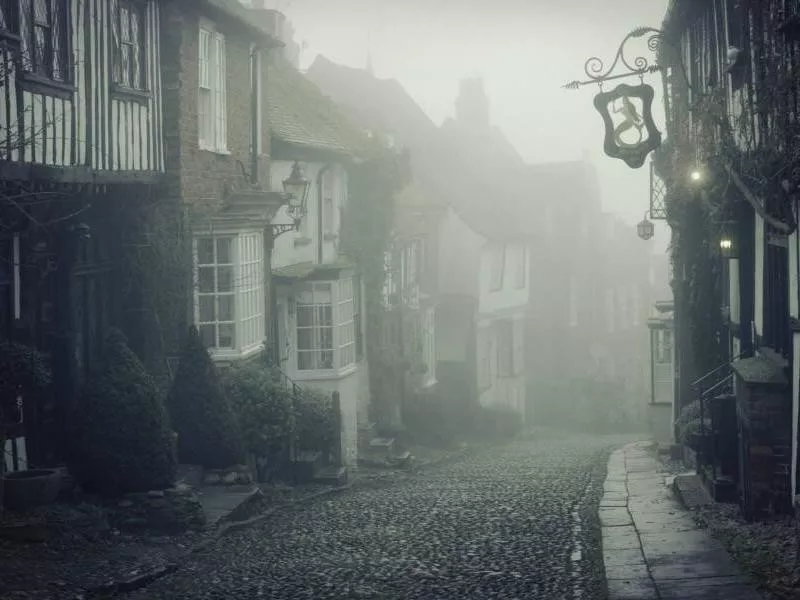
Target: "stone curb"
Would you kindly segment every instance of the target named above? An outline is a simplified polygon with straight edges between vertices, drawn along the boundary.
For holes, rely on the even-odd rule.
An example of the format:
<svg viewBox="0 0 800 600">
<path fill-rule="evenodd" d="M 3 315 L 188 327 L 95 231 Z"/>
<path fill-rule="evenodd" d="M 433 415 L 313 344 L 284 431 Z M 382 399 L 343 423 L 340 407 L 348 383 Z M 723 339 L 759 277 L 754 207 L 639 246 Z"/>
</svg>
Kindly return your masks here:
<svg viewBox="0 0 800 600">
<path fill-rule="evenodd" d="M 243 530 L 263 523 L 279 512 L 320 498 L 353 489 L 376 487 L 393 483 L 395 478 L 388 478 L 382 481 L 354 481 L 344 485 L 318 491 L 293 501 L 268 509 L 261 514 L 242 521 L 231 521 L 222 523 L 208 538 L 195 544 L 184 553 L 181 560 L 208 549 L 226 535 L 233 532 Z M 89 588 L 84 591 L 84 598 L 116 595 L 131 592 L 143 588 L 160 579 L 177 571 L 180 567 L 180 563 L 172 562 L 130 578 L 118 580 Z M 466 449 L 440 460 L 420 465 L 404 473 L 414 473 L 433 466 L 443 465 L 500 444 L 493 444 L 485 448 Z"/>
</svg>

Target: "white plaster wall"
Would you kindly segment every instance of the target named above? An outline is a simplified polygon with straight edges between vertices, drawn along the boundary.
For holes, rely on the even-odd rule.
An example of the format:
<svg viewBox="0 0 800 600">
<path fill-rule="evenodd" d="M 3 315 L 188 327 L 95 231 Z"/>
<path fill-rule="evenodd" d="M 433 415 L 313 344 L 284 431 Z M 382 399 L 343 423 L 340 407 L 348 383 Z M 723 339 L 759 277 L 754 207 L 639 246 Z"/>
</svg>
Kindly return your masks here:
<svg viewBox="0 0 800 600">
<path fill-rule="evenodd" d="M 764 253 L 765 234 L 764 221 L 760 216 L 755 215 L 755 258 L 754 267 L 755 271 L 754 286 L 754 319 L 756 332 L 759 336 L 763 334 L 764 304 L 764 262 L 765 258 Z M 741 324 L 744 326 L 749 326 L 749 324 Z"/>
<path fill-rule="evenodd" d="M 357 466 L 358 448 L 358 420 L 359 406 L 363 401 L 361 395 L 365 387 L 364 380 L 368 378 L 366 369 L 359 368 L 345 377 L 337 379 L 317 379 L 309 381 L 297 381 L 301 386 L 321 391 L 328 394 L 338 391 L 340 395 L 342 418 L 342 453 L 343 461 L 346 466 L 353 467 Z"/>
<path fill-rule="evenodd" d="M 529 297 L 530 281 L 530 275 L 526 267 L 525 285 L 520 288 L 516 288 L 516 271 L 519 264 L 524 261 L 526 265 L 530 264 L 529 250 L 526 244 L 518 243 L 506 243 L 505 268 L 502 288 L 498 290 L 491 290 L 493 263 L 492 243 L 487 243 L 482 246 L 480 256 L 480 288 L 479 313 L 483 315 L 506 311 L 527 305 Z"/>
<path fill-rule="evenodd" d="M 479 269 L 480 249 L 484 242 L 483 238 L 471 230 L 466 224 L 452 209 L 448 209 L 447 215 L 443 219 L 440 231 L 439 254 L 439 282 L 441 294 L 465 295 L 477 298 L 480 291 L 479 283 L 480 273 Z"/>
<path fill-rule="evenodd" d="M 333 230 L 337 235 L 340 230 L 341 209 L 347 204 L 347 172 L 340 164 L 327 165 L 322 163 L 301 163 L 306 176 L 310 181 L 310 188 L 307 201 L 307 212 L 302 220 L 299 231 L 285 233 L 276 238 L 272 256 L 272 268 L 278 268 L 298 263 L 317 262 L 319 243 L 319 192 L 318 177 L 321 170 L 328 166 L 328 173 L 334 177 L 333 200 Z M 289 176 L 294 162 L 275 160 L 270 163 L 272 191 L 283 192 L 283 180 Z M 323 240 L 323 262 L 327 263 L 335 260 L 338 254 L 339 238 Z M 287 224 L 293 222 L 286 214 L 286 208 L 281 208 L 273 220 L 273 224 Z"/>
<path fill-rule="evenodd" d="M 729 262 L 729 289 L 730 293 L 729 298 L 730 318 L 735 323 L 740 324 L 741 315 L 740 300 L 740 292 L 739 259 L 731 259 Z"/>
</svg>

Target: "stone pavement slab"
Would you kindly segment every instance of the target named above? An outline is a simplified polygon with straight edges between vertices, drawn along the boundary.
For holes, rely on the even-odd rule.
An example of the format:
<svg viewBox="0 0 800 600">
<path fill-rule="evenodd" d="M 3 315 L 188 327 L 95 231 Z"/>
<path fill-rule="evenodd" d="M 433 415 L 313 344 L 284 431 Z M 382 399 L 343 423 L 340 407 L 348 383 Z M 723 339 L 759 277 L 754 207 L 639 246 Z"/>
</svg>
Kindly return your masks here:
<svg viewBox="0 0 800 600">
<path fill-rule="evenodd" d="M 610 600 L 760 600 L 761 596 L 741 573 L 721 544 L 706 531 L 699 529 L 689 514 L 675 497 L 659 464 L 648 452 L 649 442 L 637 442 L 615 451 L 609 462 L 609 471 L 613 478 L 606 481 L 599 515 L 602 528 L 604 560 Z M 620 478 L 624 470 L 625 480 Z"/>
</svg>

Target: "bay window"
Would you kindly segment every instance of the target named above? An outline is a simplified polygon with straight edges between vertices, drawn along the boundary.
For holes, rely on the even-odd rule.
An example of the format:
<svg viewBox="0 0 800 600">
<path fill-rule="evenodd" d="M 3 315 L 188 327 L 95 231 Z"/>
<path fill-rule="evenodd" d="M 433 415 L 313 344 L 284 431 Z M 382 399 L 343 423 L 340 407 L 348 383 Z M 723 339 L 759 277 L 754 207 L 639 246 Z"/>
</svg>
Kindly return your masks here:
<svg viewBox="0 0 800 600">
<path fill-rule="evenodd" d="M 195 240 L 196 283 L 195 304 L 195 320 L 203 343 L 216 355 L 232 355 L 249 353 L 261 347 L 265 336 L 265 324 L 264 309 L 265 300 L 263 262 L 263 234 L 259 232 L 243 232 L 235 234 L 199 237 Z"/>
<path fill-rule="evenodd" d="M 342 369 L 354 365 L 357 359 L 356 326 L 356 319 L 361 317 L 356 312 L 356 294 L 360 291 L 352 277 L 340 280 L 330 281 L 307 282 L 301 285 L 296 293 L 297 365 L 298 371 L 308 371 Z"/>
<path fill-rule="evenodd" d="M 226 75 L 226 52 L 225 37 L 214 29 L 212 25 L 205 23 L 200 27 L 198 64 L 199 70 L 198 106 L 198 129 L 199 145 L 201 149 L 224 153 L 227 152 Z"/>
</svg>

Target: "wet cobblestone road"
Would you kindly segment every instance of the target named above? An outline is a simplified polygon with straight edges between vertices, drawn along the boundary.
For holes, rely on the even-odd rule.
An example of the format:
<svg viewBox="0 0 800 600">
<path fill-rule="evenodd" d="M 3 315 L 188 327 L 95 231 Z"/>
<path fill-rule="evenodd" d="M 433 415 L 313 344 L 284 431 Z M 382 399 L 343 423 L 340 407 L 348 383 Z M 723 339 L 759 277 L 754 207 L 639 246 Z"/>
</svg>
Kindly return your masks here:
<svg viewBox="0 0 800 600">
<path fill-rule="evenodd" d="M 437 466 L 386 485 L 351 490 L 287 511 L 254 528 L 230 534 L 208 550 L 191 558 L 179 571 L 127 597 L 131 599 L 327 598 L 420 599 L 508 598 L 552 600 L 576 598 L 602 600 L 605 595 L 597 509 L 609 450 L 624 440 L 614 437 L 551 436 L 522 440 L 491 449 L 451 464 Z"/>
</svg>

